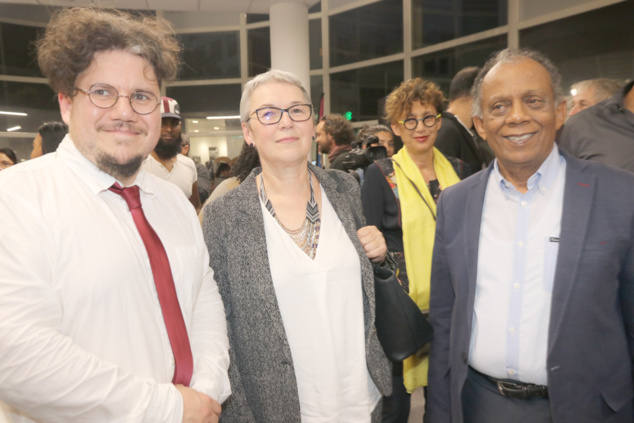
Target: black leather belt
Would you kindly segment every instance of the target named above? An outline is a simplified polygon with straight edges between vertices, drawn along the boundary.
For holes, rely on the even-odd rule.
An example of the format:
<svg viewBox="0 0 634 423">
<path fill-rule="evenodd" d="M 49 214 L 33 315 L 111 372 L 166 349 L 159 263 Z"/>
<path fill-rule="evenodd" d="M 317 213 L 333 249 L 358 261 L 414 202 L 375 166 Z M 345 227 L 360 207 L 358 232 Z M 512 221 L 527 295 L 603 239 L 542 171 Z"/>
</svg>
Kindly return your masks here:
<svg viewBox="0 0 634 423">
<path fill-rule="evenodd" d="M 529 383 L 515 382 L 493 378 L 470 367 L 471 370 L 485 379 L 494 385 L 495 385 L 500 394 L 506 397 L 518 399 L 529 400 L 535 398 L 548 398 L 548 387 L 543 385 L 538 385 Z"/>
</svg>

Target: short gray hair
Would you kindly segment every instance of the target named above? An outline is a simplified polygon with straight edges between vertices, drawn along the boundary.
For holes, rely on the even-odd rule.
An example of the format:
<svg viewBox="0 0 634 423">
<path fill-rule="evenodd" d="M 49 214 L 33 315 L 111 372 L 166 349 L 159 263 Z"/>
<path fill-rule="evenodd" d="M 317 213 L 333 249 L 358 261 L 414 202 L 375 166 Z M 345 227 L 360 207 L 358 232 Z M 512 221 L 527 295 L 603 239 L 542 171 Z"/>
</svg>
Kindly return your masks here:
<svg viewBox="0 0 634 423">
<path fill-rule="evenodd" d="M 571 90 L 575 90 L 592 88 L 594 91 L 594 101 L 597 103 L 609 98 L 617 92 L 625 84 L 618 80 L 607 78 L 598 78 L 596 79 L 585 80 L 576 83 L 571 86 Z"/>
<path fill-rule="evenodd" d="M 561 86 L 561 76 L 557 68 L 546 56 L 539 52 L 531 49 L 523 49 L 509 48 L 494 53 L 481 69 L 476 78 L 472 90 L 472 95 L 473 99 L 472 108 L 472 116 L 476 116 L 482 119 L 482 109 L 481 105 L 482 99 L 482 84 L 484 79 L 492 68 L 501 63 L 512 63 L 530 59 L 542 65 L 550 76 L 551 84 L 554 93 L 555 105 L 564 100 L 564 92 Z"/>
<path fill-rule="evenodd" d="M 274 69 L 272 69 L 262 74 L 258 75 L 253 79 L 246 83 L 243 89 L 240 105 L 240 118 L 242 123 L 247 122 L 249 116 L 252 112 L 250 103 L 251 97 L 256 88 L 269 83 L 280 82 L 289 84 L 297 87 L 301 90 L 307 104 L 312 104 L 309 93 L 308 92 L 299 78 L 294 74 L 290 72 Z"/>
</svg>

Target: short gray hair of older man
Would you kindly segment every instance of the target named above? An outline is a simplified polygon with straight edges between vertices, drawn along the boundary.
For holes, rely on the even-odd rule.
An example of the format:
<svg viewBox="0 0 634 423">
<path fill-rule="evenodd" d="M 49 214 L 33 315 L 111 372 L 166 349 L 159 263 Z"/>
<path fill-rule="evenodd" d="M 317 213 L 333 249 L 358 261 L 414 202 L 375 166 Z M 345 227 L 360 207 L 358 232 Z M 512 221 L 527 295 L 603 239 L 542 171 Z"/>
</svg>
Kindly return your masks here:
<svg viewBox="0 0 634 423">
<path fill-rule="evenodd" d="M 312 103 L 310 96 L 300 79 L 294 74 L 290 72 L 274 69 L 272 69 L 262 74 L 258 75 L 253 79 L 246 83 L 243 90 L 240 103 L 240 118 L 242 123 L 246 123 L 249 117 L 252 112 L 250 103 L 251 97 L 256 88 L 265 84 L 279 82 L 286 83 L 297 87 L 301 90 L 307 105 Z"/>
<path fill-rule="evenodd" d="M 492 56 L 483 66 L 475 80 L 472 90 L 473 103 L 472 104 L 472 116 L 476 116 L 482 119 L 482 84 L 484 79 L 491 69 L 497 65 L 503 63 L 515 63 L 523 60 L 530 59 L 542 65 L 550 76 L 551 84 L 554 94 L 555 105 L 564 100 L 564 92 L 561 86 L 561 76 L 557 68 L 546 56 L 539 52 L 531 49 L 522 49 L 508 48 L 495 53 Z"/>
</svg>

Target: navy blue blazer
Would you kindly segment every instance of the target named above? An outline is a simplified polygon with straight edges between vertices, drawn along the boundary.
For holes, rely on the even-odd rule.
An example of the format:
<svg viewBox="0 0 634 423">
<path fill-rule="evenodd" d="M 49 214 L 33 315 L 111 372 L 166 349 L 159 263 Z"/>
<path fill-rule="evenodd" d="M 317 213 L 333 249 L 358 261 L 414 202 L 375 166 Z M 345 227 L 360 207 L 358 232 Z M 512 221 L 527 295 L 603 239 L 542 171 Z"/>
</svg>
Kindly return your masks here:
<svg viewBox="0 0 634 423">
<path fill-rule="evenodd" d="M 567 164 L 559 249 L 553 291 L 548 341 L 547 370 L 550 402 L 553 421 L 559 423 L 599 422 L 630 423 L 634 420 L 633 400 L 634 314 L 634 174 L 595 163 L 576 159 L 562 152 Z M 461 394 L 467 374 L 477 271 L 479 235 L 484 198 L 491 167 L 445 190 L 439 199 L 431 281 L 430 316 L 435 332 L 430 351 L 428 414 L 430 423 L 462 423 Z"/>
</svg>

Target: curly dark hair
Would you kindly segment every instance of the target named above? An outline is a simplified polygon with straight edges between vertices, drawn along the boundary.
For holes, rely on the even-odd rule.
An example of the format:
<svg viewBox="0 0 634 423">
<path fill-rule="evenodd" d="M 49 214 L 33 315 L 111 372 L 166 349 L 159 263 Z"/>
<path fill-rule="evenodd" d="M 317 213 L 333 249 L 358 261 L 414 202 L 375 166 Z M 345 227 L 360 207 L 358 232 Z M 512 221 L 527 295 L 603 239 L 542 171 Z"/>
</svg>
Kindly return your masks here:
<svg viewBox="0 0 634 423">
<path fill-rule="evenodd" d="M 350 122 L 343 116 L 339 114 L 330 114 L 325 116 L 320 120 L 325 123 L 323 128 L 327 135 L 332 136 L 337 146 L 346 145 L 350 145 L 355 139 L 355 132 Z"/>
<path fill-rule="evenodd" d="M 254 168 L 262 166 L 260 164 L 259 155 L 256 148 L 244 142 L 240 153 L 231 169 L 231 175 L 237 178 L 241 184 L 246 179 Z"/>
<path fill-rule="evenodd" d="M 44 33 L 36 42 L 38 62 L 43 75 L 49 79 L 49 83 L 54 91 L 70 96 L 74 94 L 75 79 L 90 66 L 95 53 L 113 50 L 127 51 L 145 59 L 152 65 L 160 87 L 161 82 L 175 79 L 179 69 L 181 47 L 173 27 L 166 19 L 149 16 L 137 16 L 113 9 L 102 9 L 76 7 L 60 10 L 53 15 Z"/>
<path fill-rule="evenodd" d="M 430 104 L 436 108 L 437 113 L 443 112 L 444 96 L 438 85 L 431 81 L 425 80 L 421 78 L 413 78 L 403 83 L 389 94 L 386 101 L 385 110 L 385 117 L 391 124 L 395 125 L 400 119 L 411 111 L 413 104 L 419 102 L 424 105 Z"/>
</svg>

